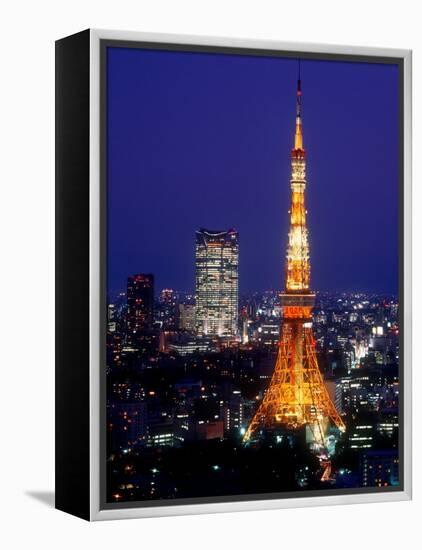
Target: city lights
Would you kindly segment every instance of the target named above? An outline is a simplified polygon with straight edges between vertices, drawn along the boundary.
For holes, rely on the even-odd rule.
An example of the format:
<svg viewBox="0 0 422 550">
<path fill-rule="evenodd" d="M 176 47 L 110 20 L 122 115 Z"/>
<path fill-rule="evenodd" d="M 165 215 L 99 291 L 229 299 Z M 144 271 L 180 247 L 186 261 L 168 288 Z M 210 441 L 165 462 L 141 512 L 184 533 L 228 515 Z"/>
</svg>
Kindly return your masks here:
<svg viewBox="0 0 422 550">
<path fill-rule="evenodd" d="M 159 269 L 153 273 L 125 272 L 125 288 L 109 292 L 106 312 L 106 335 L 107 501 L 111 503 L 177 499 L 249 493 L 283 492 L 396 486 L 399 482 L 399 304 L 396 296 L 357 291 L 312 291 L 310 243 L 306 205 L 307 172 L 302 119 L 302 89 L 298 83 L 294 139 L 290 162 L 290 209 L 281 208 L 275 231 L 288 221 L 286 254 L 270 249 L 283 262 L 284 276 L 275 289 L 242 291 L 243 266 L 242 246 L 248 235 L 235 229 L 215 230 L 193 227 L 186 248 L 191 256 L 185 263 L 186 288 L 174 288 Z M 139 269 L 152 270 L 154 255 L 139 258 Z M 259 266 L 269 280 L 271 269 L 266 265 Z"/>
</svg>

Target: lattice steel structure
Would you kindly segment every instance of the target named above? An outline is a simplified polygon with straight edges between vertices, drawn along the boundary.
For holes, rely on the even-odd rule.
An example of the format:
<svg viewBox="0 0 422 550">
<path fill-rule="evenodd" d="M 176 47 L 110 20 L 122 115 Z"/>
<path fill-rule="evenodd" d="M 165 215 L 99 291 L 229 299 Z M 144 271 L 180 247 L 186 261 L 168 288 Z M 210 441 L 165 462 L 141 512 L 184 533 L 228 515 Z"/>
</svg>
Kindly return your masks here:
<svg viewBox="0 0 422 550">
<path fill-rule="evenodd" d="M 296 429 L 306 425 L 311 429 L 315 443 L 321 447 L 325 447 L 326 428 L 330 421 L 342 431 L 346 429 L 329 395 L 319 369 L 315 349 L 315 342 L 312 329 L 312 311 L 316 295 L 310 291 L 310 261 L 305 202 L 306 176 L 305 151 L 303 145 L 301 106 L 301 82 L 299 76 L 297 89 L 296 112 L 296 125 L 294 147 L 291 154 L 291 194 L 290 225 L 286 260 L 286 277 L 285 290 L 281 295 L 281 303 L 283 314 L 277 360 L 270 384 L 244 436 L 245 443 L 251 440 L 261 429 L 278 428 Z M 324 475 L 329 471 L 326 467 Z"/>
</svg>

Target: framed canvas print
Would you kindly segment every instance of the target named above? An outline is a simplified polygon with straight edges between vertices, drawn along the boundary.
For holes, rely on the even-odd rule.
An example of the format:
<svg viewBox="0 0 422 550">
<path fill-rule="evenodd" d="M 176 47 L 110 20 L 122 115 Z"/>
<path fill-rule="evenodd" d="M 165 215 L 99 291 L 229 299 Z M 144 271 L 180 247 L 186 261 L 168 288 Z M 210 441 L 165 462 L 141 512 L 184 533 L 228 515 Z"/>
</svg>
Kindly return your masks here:
<svg viewBox="0 0 422 550">
<path fill-rule="evenodd" d="M 410 499 L 411 495 L 411 304 L 410 242 L 411 156 L 411 55 L 410 51 L 88 30 L 56 42 L 56 286 L 57 290 L 56 381 L 56 508 L 89 520 Z"/>
</svg>

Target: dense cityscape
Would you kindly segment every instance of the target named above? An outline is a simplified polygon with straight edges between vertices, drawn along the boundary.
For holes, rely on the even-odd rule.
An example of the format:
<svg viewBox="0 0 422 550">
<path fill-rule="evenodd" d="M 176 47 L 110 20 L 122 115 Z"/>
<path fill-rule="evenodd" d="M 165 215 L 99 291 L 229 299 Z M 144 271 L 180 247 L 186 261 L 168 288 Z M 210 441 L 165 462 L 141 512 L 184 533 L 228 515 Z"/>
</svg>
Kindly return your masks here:
<svg viewBox="0 0 422 550">
<path fill-rule="evenodd" d="M 322 491 L 391 490 L 400 486 L 399 424 L 399 306 L 397 296 L 371 292 L 314 292 L 311 283 L 311 260 L 306 202 L 307 160 L 303 134 L 301 64 L 299 59 L 293 148 L 290 153 L 290 176 L 289 225 L 284 263 L 284 287 L 277 290 L 240 292 L 244 288 L 258 289 L 256 278 L 268 273 L 266 256 L 259 261 L 253 234 L 249 231 L 241 242 L 238 229 L 196 229 L 197 223 L 184 227 L 183 288 L 156 288 L 155 278 L 173 280 L 172 270 L 182 259 L 171 249 L 154 264 L 156 273 L 136 272 L 138 258 L 148 267 L 154 256 L 151 246 L 138 256 L 136 242 L 122 254 L 119 240 L 114 237 L 115 253 L 109 267 L 131 260 L 131 267 L 120 274 L 127 277 L 126 287 L 113 296 L 109 287 L 107 319 L 107 499 L 108 503 L 161 500 L 183 502 L 275 496 Z M 357 288 L 376 274 L 362 260 L 352 266 L 348 249 L 340 239 L 335 259 L 340 268 L 329 288 L 339 288 L 349 268 Z M 391 262 L 374 288 L 397 288 L 393 240 L 389 249 Z M 239 205 L 237 195 L 232 203 L 225 200 L 209 209 L 206 201 L 201 201 L 201 219 L 216 219 L 223 203 Z M 256 228 L 260 221 L 271 219 L 267 214 L 257 221 L 252 204 L 247 204 L 240 219 L 242 236 L 246 221 Z M 254 254 L 239 282 L 239 243 Z M 341 201 L 344 187 L 338 186 L 330 197 L 325 188 L 318 199 Z M 340 226 L 332 221 L 338 214 L 335 201 L 324 222 L 335 230 Z M 195 289 L 188 275 L 191 266 L 186 251 L 194 249 Z M 138 217 L 126 226 L 133 240 L 137 238 Z M 372 262 L 380 255 L 376 246 L 366 253 Z M 270 239 L 261 242 L 261 249 L 275 251 Z M 236 224 L 233 208 L 223 222 Z M 253 192 L 258 194 L 262 190 L 255 180 Z M 267 288 L 268 278 L 263 279 L 260 288 Z M 147 235 L 151 227 L 145 225 L 142 234 Z M 200 198 L 196 190 L 188 196 Z M 160 240 L 154 250 L 161 250 Z"/>
<path fill-rule="evenodd" d="M 236 229 L 216 230 L 201 228 L 195 233 L 195 290 L 191 294 L 167 287 L 155 295 L 154 274 L 138 273 L 128 277 L 126 290 L 108 300 L 107 362 L 107 498 L 108 502 L 262 495 L 324 489 L 385 488 L 399 486 L 399 332 L 397 299 L 393 296 L 358 293 L 316 293 L 310 288 L 311 266 L 305 192 L 307 186 L 306 161 L 302 127 L 302 92 L 299 62 L 294 143 L 291 156 L 289 228 L 283 291 L 239 295 L 239 234 Z"/>
<path fill-rule="evenodd" d="M 235 230 L 213 231 L 202 229 L 196 232 L 196 292 L 185 292 L 172 289 L 154 289 L 154 274 L 135 274 L 127 278 L 127 288 L 108 300 L 107 352 L 107 500 L 111 502 L 285 492 L 321 489 L 394 486 L 399 484 L 398 440 L 399 350 L 398 303 L 396 297 L 361 293 L 318 293 L 312 317 L 318 362 L 327 390 L 346 427 L 344 435 L 334 428 L 327 435 L 327 446 L 332 448 L 332 470 L 329 481 L 321 482 L 321 465 L 309 448 L 306 430 L 262 435 L 259 446 L 244 446 L 243 437 L 271 379 L 279 345 L 282 314 L 279 292 L 271 291 L 240 296 L 238 290 L 238 234 Z"/>
</svg>

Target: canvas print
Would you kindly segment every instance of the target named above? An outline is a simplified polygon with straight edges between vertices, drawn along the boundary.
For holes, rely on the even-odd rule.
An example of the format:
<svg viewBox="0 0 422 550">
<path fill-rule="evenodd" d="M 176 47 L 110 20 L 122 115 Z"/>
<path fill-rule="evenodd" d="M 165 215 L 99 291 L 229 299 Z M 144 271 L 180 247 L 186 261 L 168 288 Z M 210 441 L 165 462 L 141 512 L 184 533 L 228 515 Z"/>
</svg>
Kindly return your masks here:
<svg viewBox="0 0 422 550">
<path fill-rule="evenodd" d="M 106 48 L 104 118 L 105 138 L 105 257 L 106 273 L 104 319 L 104 475 L 106 504 L 146 505 L 397 490 L 401 487 L 401 423 L 400 286 L 401 252 L 399 248 L 400 148 L 399 67 L 390 62 L 261 53 L 117 45 Z"/>
</svg>

